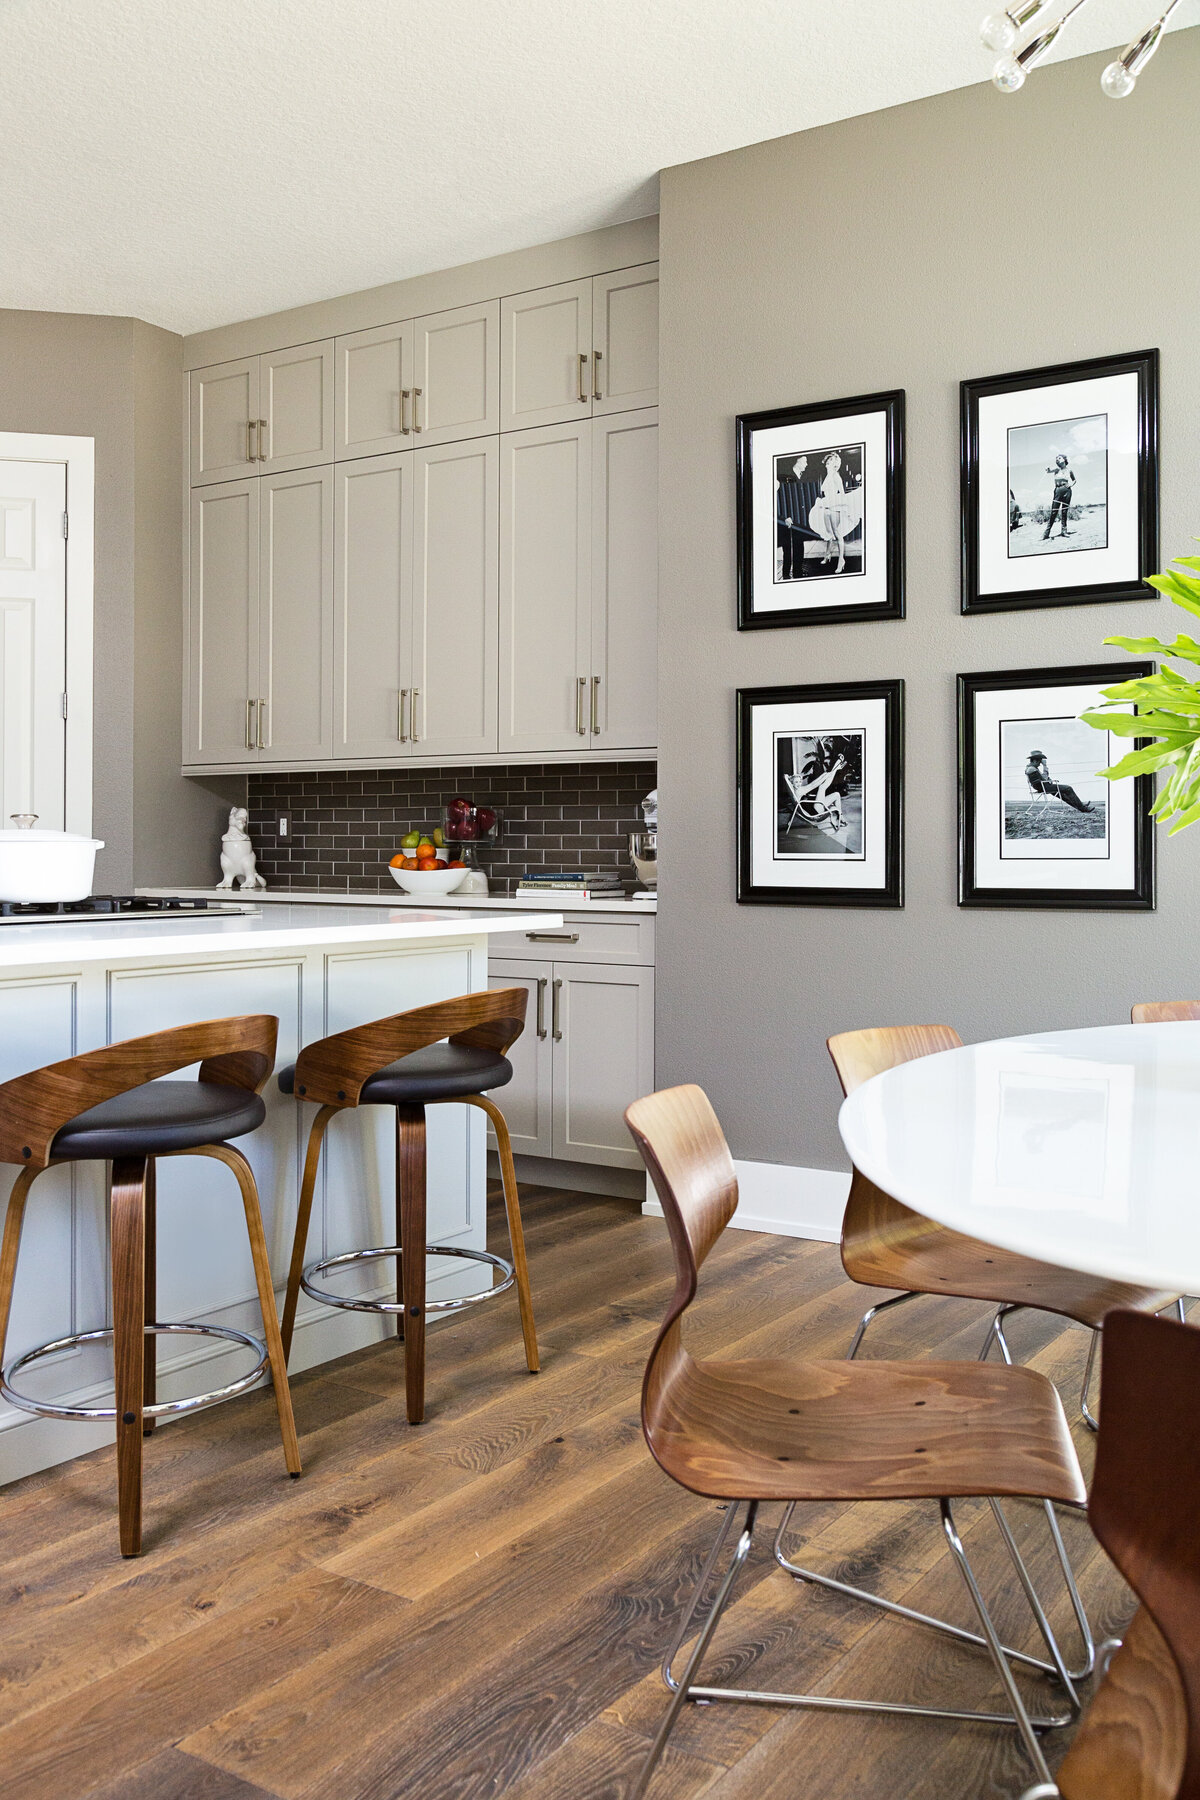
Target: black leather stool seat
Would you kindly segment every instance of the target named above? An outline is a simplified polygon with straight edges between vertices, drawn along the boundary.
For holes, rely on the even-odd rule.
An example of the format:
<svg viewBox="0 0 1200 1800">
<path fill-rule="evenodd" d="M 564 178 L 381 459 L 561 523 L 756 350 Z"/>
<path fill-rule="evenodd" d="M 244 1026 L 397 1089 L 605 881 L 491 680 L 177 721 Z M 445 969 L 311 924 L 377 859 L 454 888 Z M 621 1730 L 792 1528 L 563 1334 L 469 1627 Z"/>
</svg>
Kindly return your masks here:
<svg viewBox="0 0 1200 1800">
<path fill-rule="evenodd" d="M 242 1089 L 197 1080 L 158 1080 L 137 1087 L 82 1112 L 60 1128 L 50 1149 L 54 1159 L 106 1159 L 158 1155 L 224 1141 L 254 1130 L 265 1120 L 266 1110 L 262 1097 Z"/>
<path fill-rule="evenodd" d="M 372 1074 L 363 1085 L 360 1097 L 362 1103 L 389 1104 L 416 1104 L 487 1092 L 510 1082 L 514 1073 L 508 1058 L 493 1051 L 444 1041 L 415 1051 Z M 278 1076 L 279 1087 L 286 1095 L 295 1092 L 295 1065 L 288 1065 Z"/>
</svg>

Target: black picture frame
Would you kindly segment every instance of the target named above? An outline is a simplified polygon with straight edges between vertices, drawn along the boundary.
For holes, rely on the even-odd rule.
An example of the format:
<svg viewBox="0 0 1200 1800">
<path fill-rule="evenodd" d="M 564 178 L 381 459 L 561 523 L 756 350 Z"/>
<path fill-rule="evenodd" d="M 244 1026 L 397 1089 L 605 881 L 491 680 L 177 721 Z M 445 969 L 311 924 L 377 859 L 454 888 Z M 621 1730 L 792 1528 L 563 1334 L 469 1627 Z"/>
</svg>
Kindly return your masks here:
<svg viewBox="0 0 1200 1800">
<path fill-rule="evenodd" d="M 980 693 L 1080 685 L 1081 689 L 1108 686 L 1154 673 L 1154 662 L 1128 660 L 1120 663 L 962 673 L 957 678 L 958 722 L 958 777 L 959 907 L 969 908 L 1092 911 L 1153 911 L 1155 907 L 1155 836 L 1150 810 L 1156 786 L 1152 775 L 1135 777 L 1132 782 L 1134 806 L 1132 826 L 1133 878 L 1130 887 L 1082 888 L 1060 885 L 1039 888 L 1016 888 L 982 885 L 976 881 L 977 755 L 976 702 Z M 1121 739 L 1119 755 L 1144 746 L 1148 739 Z M 1100 732 L 1096 733 L 1098 767 L 1105 761 Z"/>
<path fill-rule="evenodd" d="M 740 904 L 870 908 L 899 908 L 903 906 L 903 821 L 904 683 L 900 678 L 871 681 L 763 687 L 737 690 L 737 899 Z M 779 781 L 773 758 L 769 770 L 754 768 L 752 734 L 755 709 L 763 705 L 814 704 L 818 706 L 845 701 L 880 701 L 884 702 L 883 882 L 873 885 L 756 885 L 754 879 L 753 809 L 756 780 Z M 833 736 L 845 730 L 844 724 L 830 728 Z"/>
<path fill-rule="evenodd" d="M 905 391 L 892 390 L 850 398 L 737 415 L 735 427 L 738 630 L 748 630 L 899 619 L 905 617 Z M 754 573 L 754 441 L 757 433 L 791 425 L 806 426 L 874 413 L 883 415 L 885 438 L 884 500 L 886 524 L 885 598 L 876 602 L 857 602 L 844 598 L 823 604 L 766 611 L 756 608 Z M 760 478 L 774 482 L 773 470 L 766 470 Z M 776 516 L 772 497 L 771 516 Z"/>
<path fill-rule="evenodd" d="M 1155 571 L 1159 558 L 1158 405 L 1159 351 L 1152 349 L 1121 355 L 1100 357 L 960 383 L 961 470 L 961 613 L 976 614 L 1057 606 L 1153 599 L 1157 596 L 1144 577 Z M 1138 442 L 1137 505 L 1138 579 L 1091 584 L 1049 586 L 1002 593 L 980 590 L 980 470 L 979 405 L 981 398 L 1129 373 L 1137 375 L 1137 424 Z"/>
</svg>

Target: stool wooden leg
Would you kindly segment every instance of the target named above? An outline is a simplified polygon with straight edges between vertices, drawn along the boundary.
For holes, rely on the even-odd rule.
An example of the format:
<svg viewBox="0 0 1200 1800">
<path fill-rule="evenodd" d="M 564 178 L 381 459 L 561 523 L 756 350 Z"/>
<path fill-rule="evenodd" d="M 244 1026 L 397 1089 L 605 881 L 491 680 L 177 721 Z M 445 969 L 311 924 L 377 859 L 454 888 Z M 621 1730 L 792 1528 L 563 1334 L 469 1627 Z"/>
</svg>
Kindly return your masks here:
<svg viewBox="0 0 1200 1800">
<path fill-rule="evenodd" d="M 110 1192 L 112 1286 L 120 1550 L 123 1556 L 132 1557 L 140 1553 L 142 1532 L 142 1441 L 145 1362 L 143 1321 L 145 1302 L 145 1192 L 147 1159 L 130 1157 L 113 1162 Z"/>
<path fill-rule="evenodd" d="M 145 1245 L 144 1268 L 144 1321 L 146 1325 L 155 1324 L 157 1315 L 156 1248 L 156 1162 L 149 1157 L 146 1167 L 144 1197 L 144 1231 Z M 153 1334 L 144 1334 L 143 1405 L 153 1405 L 156 1400 L 157 1346 Z M 143 1414 L 143 1437 L 154 1432 L 156 1420 Z"/>
<path fill-rule="evenodd" d="M 25 1207 L 29 1188 L 38 1171 L 23 1168 L 18 1173 L 8 1199 L 2 1244 L 0 1248 L 0 1366 L 3 1362 L 3 1352 L 6 1341 Z"/>
<path fill-rule="evenodd" d="M 426 1261 L 426 1127 L 424 1106 L 398 1105 L 396 1111 L 397 1202 L 401 1225 L 400 1240 L 403 1246 L 401 1291 L 405 1314 L 405 1378 L 407 1415 L 410 1425 L 424 1420 Z"/>
<path fill-rule="evenodd" d="M 328 1123 L 338 1109 L 327 1106 L 320 1109 L 311 1127 L 299 1203 L 281 1330 L 283 1353 L 286 1360 L 290 1355 L 299 1292 L 323 1138 Z"/>
<path fill-rule="evenodd" d="M 503 1111 L 486 1096 L 468 1096 L 469 1102 L 484 1110 L 493 1123 L 496 1135 L 509 1234 L 527 1366 L 531 1373 L 538 1372 L 540 1366 L 520 1208 L 518 1188 L 509 1132 Z"/>
<path fill-rule="evenodd" d="M 204 1154 L 222 1161 L 236 1174 L 241 1193 L 252 1257 L 285 1459 L 289 1474 L 297 1478 L 302 1470 L 272 1277 L 254 1174 L 246 1158 L 233 1144 L 210 1145 L 189 1154 Z"/>
</svg>

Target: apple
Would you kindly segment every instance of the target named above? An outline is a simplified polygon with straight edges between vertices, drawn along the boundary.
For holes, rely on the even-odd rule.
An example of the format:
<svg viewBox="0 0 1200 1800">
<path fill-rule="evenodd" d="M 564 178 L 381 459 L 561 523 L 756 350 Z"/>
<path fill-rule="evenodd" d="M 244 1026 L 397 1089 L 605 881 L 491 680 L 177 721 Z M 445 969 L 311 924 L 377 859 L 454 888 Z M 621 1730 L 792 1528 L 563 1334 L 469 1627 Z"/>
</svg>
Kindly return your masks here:
<svg viewBox="0 0 1200 1800">
<path fill-rule="evenodd" d="M 476 822 L 480 836 L 490 833 L 496 827 L 497 817 L 495 810 L 487 806 L 481 806 L 476 809 Z"/>
<path fill-rule="evenodd" d="M 448 814 L 452 816 L 462 816 L 468 814 L 472 811 L 472 802 L 464 797 L 459 796 L 450 800 L 447 807 Z"/>
</svg>

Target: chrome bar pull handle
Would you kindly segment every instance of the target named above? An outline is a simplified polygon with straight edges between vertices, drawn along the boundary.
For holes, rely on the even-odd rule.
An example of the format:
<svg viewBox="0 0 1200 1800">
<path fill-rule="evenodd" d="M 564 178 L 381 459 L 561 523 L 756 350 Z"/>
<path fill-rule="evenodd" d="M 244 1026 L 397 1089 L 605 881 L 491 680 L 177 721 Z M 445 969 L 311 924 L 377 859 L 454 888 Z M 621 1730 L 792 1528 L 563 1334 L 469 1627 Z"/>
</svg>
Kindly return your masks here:
<svg viewBox="0 0 1200 1800">
<path fill-rule="evenodd" d="M 418 402 L 424 391 L 418 387 L 412 388 L 412 429 L 414 433 L 420 434 L 424 428 L 420 423 Z"/>
<path fill-rule="evenodd" d="M 536 1035 L 541 1040 L 545 1040 L 547 1034 L 545 1016 L 545 998 L 548 978 L 537 978 L 536 1021 Z"/>
<path fill-rule="evenodd" d="M 246 421 L 247 435 L 247 453 L 246 460 L 252 463 L 258 460 L 255 442 L 255 435 L 257 424 L 256 420 L 251 419 Z"/>
<path fill-rule="evenodd" d="M 580 352 L 578 358 L 578 399 L 580 403 L 587 404 L 589 397 L 587 388 L 588 366 L 589 359 L 587 353 Z"/>
<path fill-rule="evenodd" d="M 407 415 L 407 410 L 410 397 L 410 390 L 405 388 L 400 391 L 400 431 L 402 435 L 410 435 L 410 426 Z"/>
<path fill-rule="evenodd" d="M 555 1041 L 560 1041 L 563 1035 L 561 1027 L 561 996 L 562 982 L 561 978 L 554 978 L 552 985 L 552 1036 Z"/>
<path fill-rule="evenodd" d="M 599 734 L 601 729 L 599 718 L 599 694 L 601 677 L 594 674 L 591 678 L 591 692 L 590 725 L 592 734 Z"/>
<path fill-rule="evenodd" d="M 417 703 L 420 696 L 420 690 L 414 686 L 411 690 L 411 723 L 410 727 L 411 733 L 411 740 L 415 743 L 419 741 L 419 735 L 417 729 Z"/>
<path fill-rule="evenodd" d="M 397 715 L 397 740 L 403 743 L 408 741 L 405 719 L 405 708 L 408 692 L 407 688 L 400 688 L 398 692 Z"/>
<path fill-rule="evenodd" d="M 246 729 L 245 736 L 246 748 L 251 750 L 255 749 L 254 715 L 254 710 L 257 703 L 254 699 L 247 699 Z"/>
<path fill-rule="evenodd" d="M 257 420 L 258 428 L 258 460 L 262 462 L 268 461 L 269 449 L 267 443 L 268 420 L 263 419 Z"/>
<path fill-rule="evenodd" d="M 603 398 L 600 385 L 600 365 L 603 353 L 595 349 L 592 354 L 593 365 L 592 378 L 592 397 L 594 401 L 599 401 Z"/>
<path fill-rule="evenodd" d="M 261 750 L 269 746 L 264 741 L 264 722 L 267 710 L 267 701 L 260 697 L 257 703 L 256 747 Z"/>
<path fill-rule="evenodd" d="M 534 942 L 577 943 L 579 939 L 579 932 L 566 933 L 528 931 L 525 934 L 528 941 Z"/>
<path fill-rule="evenodd" d="M 578 735 L 587 736 L 587 730 L 584 720 L 584 701 L 587 684 L 587 677 L 579 676 L 576 682 L 575 728 Z"/>
</svg>

